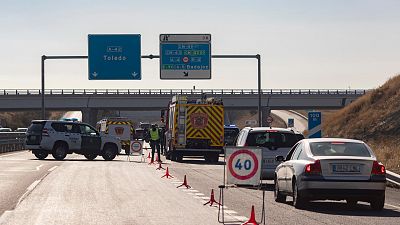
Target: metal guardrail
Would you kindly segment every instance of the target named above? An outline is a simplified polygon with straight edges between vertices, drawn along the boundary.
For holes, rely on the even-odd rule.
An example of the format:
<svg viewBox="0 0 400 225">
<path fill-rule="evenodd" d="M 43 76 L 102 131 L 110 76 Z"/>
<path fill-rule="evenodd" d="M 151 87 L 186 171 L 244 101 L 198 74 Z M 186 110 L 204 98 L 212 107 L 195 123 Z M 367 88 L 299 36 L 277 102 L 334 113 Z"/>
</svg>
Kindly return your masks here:
<svg viewBox="0 0 400 225">
<path fill-rule="evenodd" d="M 45 90 L 45 95 L 177 95 L 175 94 L 192 95 L 210 94 L 217 95 L 239 95 L 258 94 L 257 89 L 49 89 Z M 370 90 L 365 89 L 265 89 L 261 90 L 262 94 L 275 95 L 289 94 L 290 95 L 344 95 L 342 94 L 351 95 L 363 95 Z M 41 89 L 4 89 L 0 91 L 0 95 L 41 95 Z"/>
<path fill-rule="evenodd" d="M 398 186 L 400 186 L 400 175 L 393 172 L 387 170 L 386 173 L 387 181 L 391 183 L 396 184 Z"/>
<path fill-rule="evenodd" d="M 25 140 L 25 136 L 26 138 L 25 132 L 0 132 L 0 153 L 2 153 L 14 151 L 23 150 L 24 148 Z"/>
</svg>

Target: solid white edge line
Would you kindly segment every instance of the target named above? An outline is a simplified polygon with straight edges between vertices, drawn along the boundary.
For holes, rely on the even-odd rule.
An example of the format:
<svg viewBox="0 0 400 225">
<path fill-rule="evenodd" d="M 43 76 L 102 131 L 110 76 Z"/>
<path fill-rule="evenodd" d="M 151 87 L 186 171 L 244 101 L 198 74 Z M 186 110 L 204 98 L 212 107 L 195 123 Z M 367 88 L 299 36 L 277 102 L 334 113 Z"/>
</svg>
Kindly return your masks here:
<svg viewBox="0 0 400 225">
<path fill-rule="evenodd" d="M 16 208 L 26 196 L 41 182 L 41 180 L 37 180 L 35 181 L 28 187 L 26 192 L 20 197 L 16 205 Z"/>
<path fill-rule="evenodd" d="M 389 206 L 390 207 L 397 208 L 395 209 L 400 209 L 400 207 L 398 206 L 393 205 L 385 203 L 385 205 Z"/>
<path fill-rule="evenodd" d="M 57 168 L 59 166 L 54 166 L 48 170 L 50 172 Z"/>
<path fill-rule="evenodd" d="M 37 180 L 33 182 L 27 189 L 28 191 L 32 191 L 37 185 L 41 180 Z"/>
</svg>

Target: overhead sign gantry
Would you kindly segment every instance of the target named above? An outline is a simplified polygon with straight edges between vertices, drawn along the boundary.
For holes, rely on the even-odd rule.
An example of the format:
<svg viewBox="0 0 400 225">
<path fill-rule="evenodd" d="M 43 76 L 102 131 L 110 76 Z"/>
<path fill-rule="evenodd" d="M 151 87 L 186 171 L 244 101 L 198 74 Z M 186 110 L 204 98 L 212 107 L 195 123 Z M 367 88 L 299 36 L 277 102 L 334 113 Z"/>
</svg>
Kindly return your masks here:
<svg viewBox="0 0 400 225">
<path fill-rule="evenodd" d="M 160 34 L 160 79 L 211 79 L 211 34 Z"/>
<path fill-rule="evenodd" d="M 89 76 L 89 80 L 141 80 L 141 38 L 140 34 L 94 34 L 88 35 L 88 54 Z"/>
</svg>

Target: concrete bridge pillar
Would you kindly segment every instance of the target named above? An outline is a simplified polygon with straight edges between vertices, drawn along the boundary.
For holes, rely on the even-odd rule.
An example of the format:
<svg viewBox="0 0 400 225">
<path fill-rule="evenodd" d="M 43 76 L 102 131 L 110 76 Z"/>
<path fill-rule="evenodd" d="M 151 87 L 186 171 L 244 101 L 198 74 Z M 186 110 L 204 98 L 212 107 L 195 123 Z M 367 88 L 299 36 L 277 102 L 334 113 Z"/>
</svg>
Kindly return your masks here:
<svg viewBox="0 0 400 225">
<path fill-rule="evenodd" d="M 266 122 L 268 116 L 270 116 L 271 111 L 270 107 L 262 107 L 261 110 L 261 119 L 262 117 L 261 126 L 263 127 L 268 126 L 267 120 Z"/>
<path fill-rule="evenodd" d="M 96 109 L 87 108 L 82 110 L 82 122 L 88 123 L 89 124 L 93 126 L 95 126 L 97 122 L 97 120 L 98 110 Z"/>
</svg>

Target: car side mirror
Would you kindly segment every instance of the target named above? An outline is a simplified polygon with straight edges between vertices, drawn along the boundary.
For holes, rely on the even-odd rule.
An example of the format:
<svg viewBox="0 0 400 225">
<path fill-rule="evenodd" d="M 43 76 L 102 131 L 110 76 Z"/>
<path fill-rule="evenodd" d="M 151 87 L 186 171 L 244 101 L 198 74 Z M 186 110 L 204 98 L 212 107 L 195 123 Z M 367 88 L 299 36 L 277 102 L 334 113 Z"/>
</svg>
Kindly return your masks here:
<svg viewBox="0 0 400 225">
<path fill-rule="evenodd" d="M 277 158 L 275 158 L 277 162 L 284 162 L 285 160 L 285 158 L 283 156 L 279 155 L 277 156 L 275 157 Z"/>
</svg>

